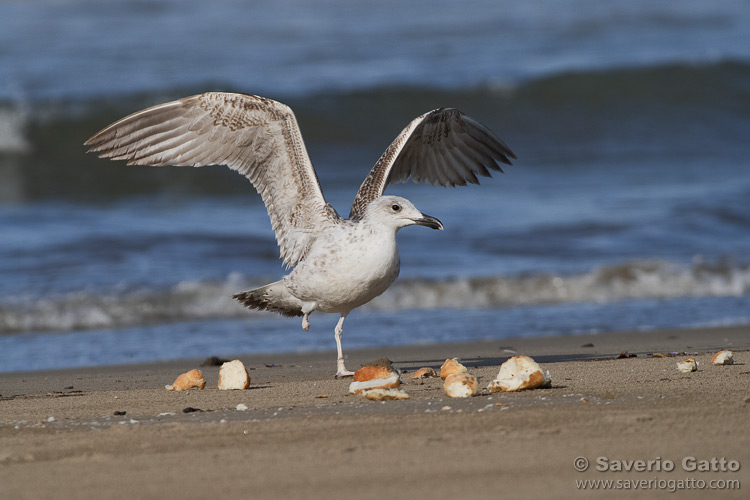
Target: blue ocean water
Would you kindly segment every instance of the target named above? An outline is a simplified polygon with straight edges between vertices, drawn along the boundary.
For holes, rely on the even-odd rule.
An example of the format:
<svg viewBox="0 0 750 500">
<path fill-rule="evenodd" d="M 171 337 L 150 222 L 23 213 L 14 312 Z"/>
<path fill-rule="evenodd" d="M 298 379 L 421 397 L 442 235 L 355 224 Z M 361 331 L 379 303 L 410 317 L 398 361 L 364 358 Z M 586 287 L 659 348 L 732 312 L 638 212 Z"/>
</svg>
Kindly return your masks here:
<svg viewBox="0 0 750 500">
<path fill-rule="evenodd" d="M 444 222 L 444 233 L 409 227 L 398 234 L 403 271 L 395 287 L 348 317 L 344 345 L 353 347 L 668 327 L 750 324 L 750 7 L 743 1 L 521 2 L 379 2 L 371 4 L 292 0 L 251 2 L 38 0 L 0 3 L 0 372 L 253 352 L 332 349 L 333 316 L 313 314 L 311 332 L 302 332 L 297 321 L 246 310 L 231 300 L 231 294 L 275 280 L 284 273 L 264 206 L 246 179 L 220 166 L 197 169 L 130 167 L 85 155 L 82 141 L 112 121 L 149 105 L 209 89 L 256 93 L 288 103 L 295 111 L 327 199 L 345 215 L 358 186 L 384 148 L 413 117 L 437 106 L 456 106 L 493 129 L 518 155 L 517 163 L 478 186 L 446 189 L 409 183 L 388 188 Z"/>
</svg>

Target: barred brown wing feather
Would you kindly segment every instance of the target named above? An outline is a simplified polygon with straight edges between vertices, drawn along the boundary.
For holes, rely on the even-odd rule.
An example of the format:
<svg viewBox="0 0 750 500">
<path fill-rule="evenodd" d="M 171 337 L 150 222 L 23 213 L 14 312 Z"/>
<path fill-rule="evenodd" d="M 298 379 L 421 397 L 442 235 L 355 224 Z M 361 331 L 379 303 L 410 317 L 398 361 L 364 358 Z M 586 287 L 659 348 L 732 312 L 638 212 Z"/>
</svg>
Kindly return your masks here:
<svg viewBox="0 0 750 500">
<path fill-rule="evenodd" d="M 171 166 L 190 166 L 225 165 L 245 175 L 261 195 L 267 208 L 285 265 L 292 266 L 304 258 L 319 229 L 338 220 L 338 215 L 325 201 L 315 172 L 307 154 L 297 122 L 290 108 L 279 102 L 257 96 L 231 93 L 206 93 L 181 99 L 139 111 L 110 125 L 86 141 L 85 145 L 101 157 L 127 161 L 129 165 Z"/>
<path fill-rule="evenodd" d="M 510 159 L 516 157 L 505 143 L 486 127 L 454 108 L 441 108 L 424 114 L 411 121 L 389 146 L 374 166 L 360 187 L 353 203 L 350 217 L 357 218 L 362 216 L 367 205 L 374 199 L 382 195 L 387 185 L 412 179 L 417 182 L 424 182 L 441 186 L 453 186 L 479 183 L 477 175 L 490 177 L 492 171 L 502 171 L 500 163 L 511 165 Z"/>
</svg>

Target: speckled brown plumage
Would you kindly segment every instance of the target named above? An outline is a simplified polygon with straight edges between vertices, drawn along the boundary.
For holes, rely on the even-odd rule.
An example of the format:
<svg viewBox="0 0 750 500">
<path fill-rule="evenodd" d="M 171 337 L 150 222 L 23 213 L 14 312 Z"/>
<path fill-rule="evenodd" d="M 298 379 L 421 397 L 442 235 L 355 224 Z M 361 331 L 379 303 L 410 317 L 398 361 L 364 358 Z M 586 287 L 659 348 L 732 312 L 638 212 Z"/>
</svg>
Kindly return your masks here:
<svg viewBox="0 0 750 500">
<path fill-rule="evenodd" d="M 200 166 L 223 164 L 245 175 L 261 195 L 268 211 L 284 263 L 291 267 L 304 258 L 318 230 L 339 220 L 339 215 L 325 202 L 316 174 L 309 159 L 294 115 L 288 107 L 270 99 L 250 95 L 227 93 L 206 93 L 155 106 L 135 113 L 107 127 L 84 143 L 100 157 L 127 161 L 129 165 L 172 166 Z"/>
<path fill-rule="evenodd" d="M 478 183 L 477 175 L 488 176 L 515 157 L 508 147 L 488 129 L 455 109 L 441 108 L 422 115 L 411 121 L 381 156 L 363 182 L 354 200 L 349 219 L 342 219 L 325 200 L 293 113 L 285 104 L 258 96 L 229 93 L 206 93 L 155 106 L 135 113 L 105 128 L 87 141 L 86 145 L 101 157 L 127 161 L 129 165 L 184 166 L 226 165 L 245 175 L 263 198 L 285 265 L 295 267 L 281 280 L 256 289 L 233 295 L 246 307 L 276 312 L 288 316 L 302 316 L 302 327 L 307 330 L 310 325 L 308 317 L 315 310 L 341 314 L 336 330 L 338 376 L 352 375 L 345 367 L 341 342 L 344 320 L 348 313 L 384 292 L 396 279 L 401 268 L 395 234 L 402 227 L 417 225 L 443 230 L 440 220 L 421 213 L 412 203 L 401 197 L 384 195 L 385 188 L 390 184 L 411 179 L 444 186 Z"/>
</svg>

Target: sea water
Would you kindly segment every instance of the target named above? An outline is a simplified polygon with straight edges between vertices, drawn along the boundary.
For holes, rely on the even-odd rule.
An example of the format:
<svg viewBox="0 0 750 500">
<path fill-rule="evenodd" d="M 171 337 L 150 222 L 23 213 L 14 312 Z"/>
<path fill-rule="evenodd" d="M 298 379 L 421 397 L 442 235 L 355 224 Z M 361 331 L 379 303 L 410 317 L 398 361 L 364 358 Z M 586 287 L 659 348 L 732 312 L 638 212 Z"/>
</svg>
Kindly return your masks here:
<svg viewBox="0 0 750 500">
<path fill-rule="evenodd" d="M 294 108 L 326 198 L 345 216 L 357 188 L 382 151 L 413 117 L 440 106 L 458 107 L 499 134 L 519 157 L 514 165 L 475 186 L 446 189 L 407 183 L 387 188 L 445 223 L 443 233 L 416 226 L 399 231 L 402 276 L 388 292 L 350 315 L 345 325 L 344 348 L 607 331 L 750 323 L 750 7 L 741 1 L 523 2 L 399 2 L 355 3 L 299 0 L 244 2 L 39 0 L 2 2 L 0 13 L 0 372 L 258 352 L 333 349 L 334 315 L 313 314 L 311 332 L 302 331 L 298 321 L 242 308 L 230 295 L 278 279 L 284 272 L 265 208 L 247 180 L 222 166 L 197 169 L 133 167 L 85 155 L 84 140 L 112 121 L 147 106 L 210 89 L 255 93 L 285 102 Z"/>
</svg>

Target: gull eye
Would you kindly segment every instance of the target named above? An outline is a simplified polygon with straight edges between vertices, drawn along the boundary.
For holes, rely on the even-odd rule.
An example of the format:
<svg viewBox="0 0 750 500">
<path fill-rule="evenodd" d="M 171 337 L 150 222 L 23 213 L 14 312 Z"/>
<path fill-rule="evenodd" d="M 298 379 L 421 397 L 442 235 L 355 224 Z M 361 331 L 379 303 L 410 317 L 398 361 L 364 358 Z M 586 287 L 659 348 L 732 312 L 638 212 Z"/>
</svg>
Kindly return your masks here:
<svg viewBox="0 0 750 500">
<path fill-rule="evenodd" d="M 391 207 L 391 209 L 395 212 L 399 212 L 401 210 L 401 206 L 397 204 L 393 204 Z"/>
</svg>

